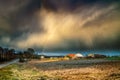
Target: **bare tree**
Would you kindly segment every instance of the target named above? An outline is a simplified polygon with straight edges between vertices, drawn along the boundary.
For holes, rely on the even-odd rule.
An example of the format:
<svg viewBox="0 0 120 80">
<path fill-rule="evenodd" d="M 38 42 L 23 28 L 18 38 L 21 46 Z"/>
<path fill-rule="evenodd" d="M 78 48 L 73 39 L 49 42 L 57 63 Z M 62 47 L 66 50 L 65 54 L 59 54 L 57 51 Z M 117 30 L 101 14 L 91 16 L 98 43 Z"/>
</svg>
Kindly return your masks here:
<svg viewBox="0 0 120 80">
<path fill-rule="evenodd" d="M 3 49 L 4 48 L 0 47 L 0 61 L 4 60 L 3 59 L 4 53 L 3 54 Z"/>
<path fill-rule="evenodd" d="M 28 48 L 27 51 L 30 56 L 30 59 L 34 58 L 35 50 L 31 48 Z"/>
</svg>

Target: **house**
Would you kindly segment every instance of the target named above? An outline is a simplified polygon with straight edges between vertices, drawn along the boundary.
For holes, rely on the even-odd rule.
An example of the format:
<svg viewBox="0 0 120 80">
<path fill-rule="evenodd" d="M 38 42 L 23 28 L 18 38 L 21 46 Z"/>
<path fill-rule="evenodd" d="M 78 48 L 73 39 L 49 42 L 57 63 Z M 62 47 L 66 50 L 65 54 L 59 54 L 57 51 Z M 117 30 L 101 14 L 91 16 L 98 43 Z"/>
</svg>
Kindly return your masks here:
<svg viewBox="0 0 120 80">
<path fill-rule="evenodd" d="M 43 55 L 39 55 L 40 57 L 40 59 L 43 59 L 47 56 Z"/>
<path fill-rule="evenodd" d="M 105 58 L 106 56 L 107 55 L 97 54 L 88 54 L 88 56 L 86 57 L 91 58 Z"/>
<path fill-rule="evenodd" d="M 66 56 L 70 59 L 74 59 L 75 58 L 75 54 L 69 54 Z"/>
<path fill-rule="evenodd" d="M 75 53 L 77 54 L 69 54 L 65 57 L 68 57 L 70 59 L 77 59 L 85 57 L 80 53 Z"/>
<path fill-rule="evenodd" d="M 76 55 L 75 53 L 75 58 L 83 58 L 84 57 L 81 53 L 77 53 Z"/>
</svg>

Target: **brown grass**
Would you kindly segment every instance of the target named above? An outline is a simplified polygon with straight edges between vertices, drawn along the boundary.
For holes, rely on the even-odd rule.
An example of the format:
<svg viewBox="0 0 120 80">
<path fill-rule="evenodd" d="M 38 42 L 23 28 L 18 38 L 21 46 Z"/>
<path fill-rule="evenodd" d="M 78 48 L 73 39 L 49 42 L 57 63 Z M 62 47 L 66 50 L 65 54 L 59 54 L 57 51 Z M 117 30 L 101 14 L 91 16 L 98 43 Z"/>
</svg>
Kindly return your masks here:
<svg viewBox="0 0 120 80">
<path fill-rule="evenodd" d="M 93 60 L 79 60 L 63 61 L 48 62 L 36 61 L 32 61 L 27 64 L 28 66 L 31 65 L 32 67 L 36 67 L 39 70 L 44 72 L 45 74 L 54 76 L 59 77 L 60 77 L 64 80 L 120 80 L 120 61 L 112 61 L 97 59 Z"/>
</svg>

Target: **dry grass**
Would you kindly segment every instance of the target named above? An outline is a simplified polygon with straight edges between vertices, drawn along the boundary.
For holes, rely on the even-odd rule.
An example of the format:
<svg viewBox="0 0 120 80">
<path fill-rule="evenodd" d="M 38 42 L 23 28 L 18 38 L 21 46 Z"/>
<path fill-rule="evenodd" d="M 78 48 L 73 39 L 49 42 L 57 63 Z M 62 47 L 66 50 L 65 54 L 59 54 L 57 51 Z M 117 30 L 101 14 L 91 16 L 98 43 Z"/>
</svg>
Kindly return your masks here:
<svg viewBox="0 0 120 80">
<path fill-rule="evenodd" d="M 51 75 L 46 75 L 48 74 L 43 73 L 43 71 L 40 71 L 34 67 L 30 67 L 25 64 L 27 63 L 22 64 L 18 63 L 20 64 L 13 64 L 1 69 L 0 70 L 0 80 L 62 80 L 58 77 L 55 77 Z"/>
<path fill-rule="evenodd" d="M 101 59 L 95 59 L 91 60 L 79 60 L 61 61 L 45 61 L 33 60 L 27 63 L 20 63 L 11 65 L 0 70 L 0 80 L 120 80 L 120 61 L 112 61 Z"/>
<path fill-rule="evenodd" d="M 112 61 L 97 59 L 95 60 L 78 60 L 64 61 L 48 62 L 41 62 L 33 61 L 28 64 L 29 65 L 31 65 L 37 68 L 38 70 L 42 70 L 45 74 L 54 76 L 59 77 L 60 77 L 64 80 L 120 80 L 120 61 Z"/>
</svg>

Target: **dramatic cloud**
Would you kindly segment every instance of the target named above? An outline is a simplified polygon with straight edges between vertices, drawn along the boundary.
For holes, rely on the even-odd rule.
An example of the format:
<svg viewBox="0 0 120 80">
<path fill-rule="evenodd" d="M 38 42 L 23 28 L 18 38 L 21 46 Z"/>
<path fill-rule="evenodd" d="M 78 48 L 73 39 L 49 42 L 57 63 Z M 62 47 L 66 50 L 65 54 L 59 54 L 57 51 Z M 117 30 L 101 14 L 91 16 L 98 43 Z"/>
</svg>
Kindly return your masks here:
<svg viewBox="0 0 120 80">
<path fill-rule="evenodd" d="M 93 49 L 103 49 L 101 48 L 109 49 L 113 48 L 117 49 L 120 47 L 119 42 L 120 44 L 120 21 L 119 17 L 120 17 L 119 5 L 119 1 L 115 1 L 111 0 L 107 2 L 104 0 L 76 0 L 43 0 L 39 0 L 33 1 L 25 0 L 25 2 L 20 3 L 19 6 L 12 10 L 4 10 L 10 12 L 4 16 L 8 15 L 7 19 L 3 17 L 0 18 L 0 24 L 4 26 L 0 26 L 1 45 L 5 45 L 13 47 L 16 47 L 20 49 L 31 47 L 38 49 L 47 50 L 72 50 Z M 15 14 L 17 15 L 12 15 Z"/>
</svg>

